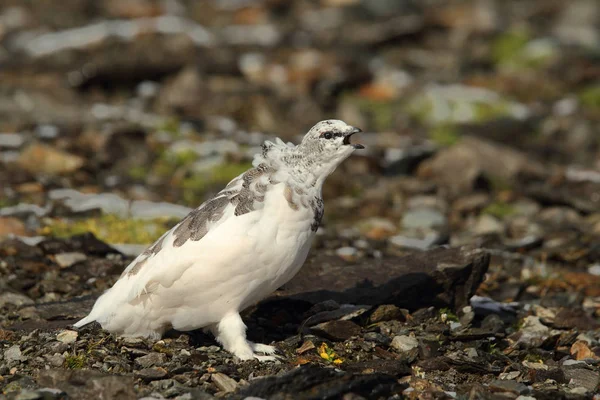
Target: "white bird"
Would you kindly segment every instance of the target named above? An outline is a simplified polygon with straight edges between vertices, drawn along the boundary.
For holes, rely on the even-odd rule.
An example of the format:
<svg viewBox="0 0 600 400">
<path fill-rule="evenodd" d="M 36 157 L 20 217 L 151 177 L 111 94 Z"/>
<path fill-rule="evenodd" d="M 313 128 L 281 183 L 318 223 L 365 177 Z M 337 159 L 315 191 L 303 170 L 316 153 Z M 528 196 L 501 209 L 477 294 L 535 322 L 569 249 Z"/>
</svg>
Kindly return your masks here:
<svg viewBox="0 0 600 400">
<path fill-rule="evenodd" d="M 339 120 L 325 120 L 312 127 L 298 146 L 278 140 L 263 143 L 262 152 L 254 157 L 253 167 L 234 179 L 220 192 L 193 211 L 134 260 L 124 271 L 116 283 L 99 298 L 89 314 L 73 326 L 79 328 L 96 320 L 106 330 L 125 336 L 159 338 L 170 328 L 183 331 L 205 328 L 211 331 L 225 349 L 240 359 L 274 360 L 275 347 L 249 342 L 246 338 L 246 327 L 240 316 L 241 311 L 266 297 L 291 279 L 303 265 L 323 214 L 322 184 L 336 167 L 362 145 L 350 143 L 350 136 L 362 131 Z"/>
</svg>

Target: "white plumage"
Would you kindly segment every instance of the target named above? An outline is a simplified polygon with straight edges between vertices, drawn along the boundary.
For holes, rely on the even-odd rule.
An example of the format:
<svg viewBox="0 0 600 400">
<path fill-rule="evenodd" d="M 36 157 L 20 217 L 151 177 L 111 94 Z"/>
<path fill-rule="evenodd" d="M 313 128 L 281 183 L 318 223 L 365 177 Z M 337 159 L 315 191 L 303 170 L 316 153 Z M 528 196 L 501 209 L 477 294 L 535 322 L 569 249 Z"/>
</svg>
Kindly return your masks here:
<svg viewBox="0 0 600 400">
<path fill-rule="evenodd" d="M 141 336 L 158 338 L 170 328 L 184 331 L 207 327 L 226 349 L 241 359 L 272 360 L 275 347 L 246 341 L 245 327 L 239 314 L 242 310 L 266 297 L 294 276 L 305 261 L 313 238 L 323 213 L 321 190 L 325 178 L 360 145 L 350 143 L 350 135 L 360 131 L 336 119 L 319 122 L 306 135 L 300 145 L 285 144 L 279 138 L 275 143 L 265 142 L 262 153 L 255 157 L 252 168 L 230 182 L 225 189 L 193 211 L 130 264 L 116 283 L 98 299 L 89 315 L 74 325 L 80 327 L 97 320 L 106 330 L 126 336 Z"/>
</svg>

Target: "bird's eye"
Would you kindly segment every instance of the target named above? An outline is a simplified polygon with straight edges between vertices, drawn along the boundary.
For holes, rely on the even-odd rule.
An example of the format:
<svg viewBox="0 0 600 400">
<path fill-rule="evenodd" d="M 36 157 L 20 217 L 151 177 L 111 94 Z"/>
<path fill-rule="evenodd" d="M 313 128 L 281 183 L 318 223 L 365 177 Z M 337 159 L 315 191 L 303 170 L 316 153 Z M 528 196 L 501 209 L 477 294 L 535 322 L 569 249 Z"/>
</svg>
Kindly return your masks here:
<svg viewBox="0 0 600 400">
<path fill-rule="evenodd" d="M 331 139 L 333 137 L 333 133 L 331 132 L 325 132 L 322 136 L 326 139 Z"/>
</svg>

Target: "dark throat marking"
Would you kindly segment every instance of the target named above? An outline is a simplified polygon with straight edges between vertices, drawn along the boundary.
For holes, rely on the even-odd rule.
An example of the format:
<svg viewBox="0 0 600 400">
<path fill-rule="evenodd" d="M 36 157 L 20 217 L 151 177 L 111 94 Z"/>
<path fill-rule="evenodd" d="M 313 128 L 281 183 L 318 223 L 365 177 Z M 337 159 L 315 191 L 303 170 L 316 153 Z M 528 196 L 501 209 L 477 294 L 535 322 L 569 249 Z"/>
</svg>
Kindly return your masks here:
<svg viewBox="0 0 600 400">
<path fill-rule="evenodd" d="M 310 205 L 312 209 L 314 214 L 314 218 L 311 226 L 311 230 L 315 232 L 317 231 L 322 219 L 324 212 L 324 203 L 321 197 L 316 196 L 310 200 Z"/>
</svg>

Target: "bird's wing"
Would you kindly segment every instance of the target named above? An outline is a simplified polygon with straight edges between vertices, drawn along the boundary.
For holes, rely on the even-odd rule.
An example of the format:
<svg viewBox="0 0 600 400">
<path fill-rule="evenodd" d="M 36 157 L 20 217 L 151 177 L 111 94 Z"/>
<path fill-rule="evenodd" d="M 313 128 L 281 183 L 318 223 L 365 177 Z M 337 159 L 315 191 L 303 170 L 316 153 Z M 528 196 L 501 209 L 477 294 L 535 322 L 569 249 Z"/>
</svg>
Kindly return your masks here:
<svg viewBox="0 0 600 400">
<path fill-rule="evenodd" d="M 159 286 L 169 287 L 192 265 L 197 268 L 198 260 L 210 262 L 211 257 L 198 252 L 206 252 L 208 247 L 216 247 L 209 244 L 212 239 L 210 233 L 214 231 L 225 222 L 243 215 L 260 211 L 263 206 L 264 196 L 271 182 L 274 171 L 265 166 L 260 165 L 247 171 L 230 182 L 223 190 L 194 210 L 175 226 L 135 259 L 124 271 L 119 280 L 120 294 L 124 296 L 124 301 L 128 302 L 145 293 L 151 292 Z M 246 229 L 241 223 L 240 230 Z M 201 267 L 211 269 L 210 265 Z M 236 233 L 231 231 L 232 236 Z"/>
</svg>

